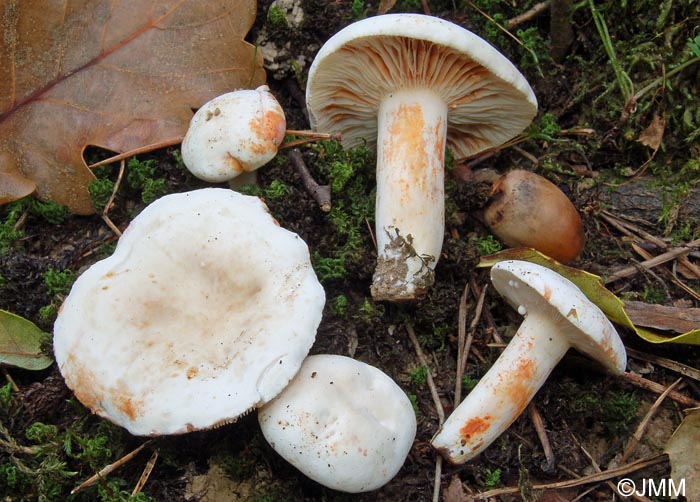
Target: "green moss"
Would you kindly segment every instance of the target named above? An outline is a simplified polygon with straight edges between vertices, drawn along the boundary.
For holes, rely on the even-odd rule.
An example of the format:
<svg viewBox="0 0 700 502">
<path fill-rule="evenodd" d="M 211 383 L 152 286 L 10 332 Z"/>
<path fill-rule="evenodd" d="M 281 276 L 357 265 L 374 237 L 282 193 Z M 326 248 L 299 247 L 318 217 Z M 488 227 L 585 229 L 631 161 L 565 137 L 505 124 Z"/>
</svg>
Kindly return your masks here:
<svg viewBox="0 0 700 502">
<path fill-rule="evenodd" d="M 90 183 L 88 186 L 88 190 L 91 203 L 96 212 L 101 213 L 106 206 L 114 190 L 115 185 L 114 182 L 106 178 L 98 178 Z"/>
<path fill-rule="evenodd" d="M 333 301 L 330 306 L 332 312 L 336 315 L 340 316 L 344 316 L 348 309 L 349 305 L 349 301 L 345 295 L 341 294 L 336 297 Z"/>
<path fill-rule="evenodd" d="M 323 257 L 317 251 L 314 255 L 314 269 L 320 281 L 323 282 L 330 280 L 336 280 L 343 279 L 347 273 L 345 266 L 345 258 L 341 257 Z"/>
<path fill-rule="evenodd" d="M 414 369 L 410 373 L 411 384 L 415 387 L 420 387 L 424 385 L 427 381 L 428 373 L 428 366 L 422 365 Z"/>
<path fill-rule="evenodd" d="M 44 282 L 47 288 L 47 293 L 49 296 L 64 295 L 68 293 L 76 277 L 74 272 L 69 269 L 58 270 L 60 269 L 48 268 L 43 275 Z"/>
<path fill-rule="evenodd" d="M 288 27 L 287 19 L 285 11 L 276 5 L 272 4 L 269 8 L 267 18 L 269 23 L 272 28 L 277 29 L 282 29 Z"/>
</svg>

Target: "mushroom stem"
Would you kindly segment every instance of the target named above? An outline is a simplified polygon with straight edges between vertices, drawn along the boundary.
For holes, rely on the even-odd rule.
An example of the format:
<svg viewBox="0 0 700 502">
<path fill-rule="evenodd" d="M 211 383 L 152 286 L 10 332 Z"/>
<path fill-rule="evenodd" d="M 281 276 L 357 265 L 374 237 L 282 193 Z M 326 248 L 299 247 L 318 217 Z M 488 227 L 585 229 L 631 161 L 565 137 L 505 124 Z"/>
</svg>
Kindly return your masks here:
<svg viewBox="0 0 700 502">
<path fill-rule="evenodd" d="M 441 251 L 444 228 L 444 162 L 447 122 L 447 105 L 436 92 L 415 88 L 393 92 L 381 102 L 378 115 L 376 219 L 376 233 L 378 248 L 378 259 L 372 286 L 372 295 L 375 300 L 410 301 L 421 299 L 435 280 L 433 271 Z"/>
<path fill-rule="evenodd" d="M 476 386 L 451 414 L 432 440 L 432 444 L 450 463 L 459 464 L 471 459 L 485 449 L 510 426 L 527 406 L 548 376 L 570 347 L 569 338 L 560 335 L 558 325 L 545 315 L 532 312 L 524 321 L 501 355 Z"/>
</svg>

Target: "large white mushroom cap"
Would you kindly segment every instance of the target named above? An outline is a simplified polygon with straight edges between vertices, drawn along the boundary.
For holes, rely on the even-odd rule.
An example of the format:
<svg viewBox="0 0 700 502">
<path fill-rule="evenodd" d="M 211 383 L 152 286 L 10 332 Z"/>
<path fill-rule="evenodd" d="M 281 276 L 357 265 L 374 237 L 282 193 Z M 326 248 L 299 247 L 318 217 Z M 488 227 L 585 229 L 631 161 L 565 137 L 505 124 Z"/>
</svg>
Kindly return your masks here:
<svg viewBox="0 0 700 502">
<path fill-rule="evenodd" d="M 354 493 L 377 489 L 391 480 L 403 465 L 416 435 L 416 417 L 408 397 L 390 377 L 375 367 L 347 357 L 334 355 L 316 355 L 307 357 L 297 375 L 279 396 L 259 410 L 258 417 L 265 438 L 278 453 L 307 476 L 332 489 Z"/>
<path fill-rule="evenodd" d="M 341 134 L 344 147 L 356 147 L 366 141 L 370 147 L 376 144 L 378 134 L 377 117 L 382 100 L 401 90 L 423 88 L 433 90 L 447 105 L 447 144 L 457 157 L 467 157 L 507 141 L 527 127 L 537 112 L 537 101 L 531 88 L 521 73 L 496 49 L 477 35 L 453 23 L 431 16 L 401 13 L 376 16 L 353 23 L 336 34 L 323 45 L 310 67 L 306 95 L 312 127 L 320 131 Z"/>
<path fill-rule="evenodd" d="M 179 433 L 211 427 L 228 422 L 275 397 L 295 375 L 313 343 L 326 297 L 310 264 L 308 248 L 299 236 L 280 227 L 259 199 L 223 189 L 209 188 L 163 197 L 149 206 L 128 225 L 112 256 L 94 264 L 77 279 L 58 316 L 54 330 L 54 355 L 67 384 L 87 408 L 140 436 Z"/>
<path fill-rule="evenodd" d="M 205 181 L 214 183 L 228 181 L 242 173 L 254 171 L 274 158 L 285 136 L 286 122 L 284 111 L 267 86 L 263 85 L 254 90 L 247 89 L 233 91 L 216 97 L 203 105 L 194 115 L 182 143 L 181 151 L 184 164 L 193 175 Z"/>
</svg>

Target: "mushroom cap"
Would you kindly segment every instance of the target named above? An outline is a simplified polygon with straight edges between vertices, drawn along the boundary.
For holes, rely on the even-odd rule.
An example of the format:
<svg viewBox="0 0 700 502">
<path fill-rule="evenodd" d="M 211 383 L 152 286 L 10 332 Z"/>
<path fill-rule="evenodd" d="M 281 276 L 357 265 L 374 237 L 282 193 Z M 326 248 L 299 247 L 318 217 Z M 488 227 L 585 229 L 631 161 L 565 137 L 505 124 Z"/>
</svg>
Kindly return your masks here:
<svg viewBox="0 0 700 502">
<path fill-rule="evenodd" d="M 78 277 L 63 305 L 54 326 L 54 353 L 61 372 L 78 399 L 94 412 L 138 435 L 174 434 L 213 427 L 230 421 L 275 397 L 296 374 L 314 341 L 326 296 L 310 264 L 308 248 L 299 236 L 279 226 L 260 199 L 225 189 L 209 188 L 162 197 L 143 210 L 129 225 L 111 256 L 94 264 Z"/>
<path fill-rule="evenodd" d="M 587 298 L 575 284 L 552 270 L 537 264 L 518 260 L 507 260 L 496 263 L 491 270 L 491 280 L 496 289 L 512 307 L 525 316 L 537 314 L 540 318 L 556 323 L 559 333 L 567 337 L 572 346 L 604 365 L 607 369 L 616 374 L 624 373 L 626 365 L 626 351 L 623 343 L 612 324 L 601 310 Z"/>
<path fill-rule="evenodd" d="M 267 86 L 263 85 L 254 90 L 237 90 L 216 97 L 206 103 L 194 114 L 182 143 L 181 150 L 183 161 L 190 172 L 199 179 L 216 183 L 230 180 L 244 172 L 254 171 L 274 158 L 285 136 L 286 122 L 284 111 Z"/>
<path fill-rule="evenodd" d="M 264 437 L 280 455 L 310 478 L 332 489 L 354 493 L 374 490 L 389 482 L 401 468 L 412 445 L 416 432 L 416 419 L 410 400 L 397 384 L 381 370 L 362 362 L 347 357 L 335 355 L 316 355 L 307 357 L 295 378 L 278 396 L 257 412 Z"/>
<path fill-rule="evenodd" d="M 509 247 L 531 247 L 563 263 L 568 263 L 577 259 L 585 244 L 585 236 L 583 223 L 577 209 L 569 199 L 556 185 L 545 178 L 529 171 L 514 169 L 503 175 L 493 184 L 489 198 L 484 208 L 484 221 L 492 232 Z"/>
<path fill-rule="evenodd" d="M 511 139 L 529 125 L 537 110 L 537 101 L 531 88 L 523 76 L 499 51 L 471 32 L 445 20 L 420 14 L 388 14 L 369 18 L 353 23 L 331 37 L 318 52 L 309 70 L 306 98 L 312 127 L 323 132 L 341 134 L 343 145 L 347 147 L 359 146 L 364 140 L 372 147 L 377 139 L 377 114 L 381 100 L 396 90 L 423 87 L 431 89 L 444 100 L 448 108 L 447 144 L 458 157 L 467 157 Z"/>
</svg>

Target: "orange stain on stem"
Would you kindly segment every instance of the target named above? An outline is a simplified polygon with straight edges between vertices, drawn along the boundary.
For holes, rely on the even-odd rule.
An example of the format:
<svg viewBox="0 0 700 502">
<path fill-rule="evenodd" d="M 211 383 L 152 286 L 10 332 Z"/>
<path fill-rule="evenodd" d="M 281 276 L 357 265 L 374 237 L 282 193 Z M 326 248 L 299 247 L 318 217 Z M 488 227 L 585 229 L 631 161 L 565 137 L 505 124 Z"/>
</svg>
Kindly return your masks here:
<svg viewBox="0 0 700 502">
<path fill-rule="evenodd" d="M 468 420 L 462 428 L 460 428 L 460 437 L 467 441 L 476 435 L 484 434 L 490 428 L 492 417 L 487 415 L 483 417 L 476 417 Z"/>
</svg>

